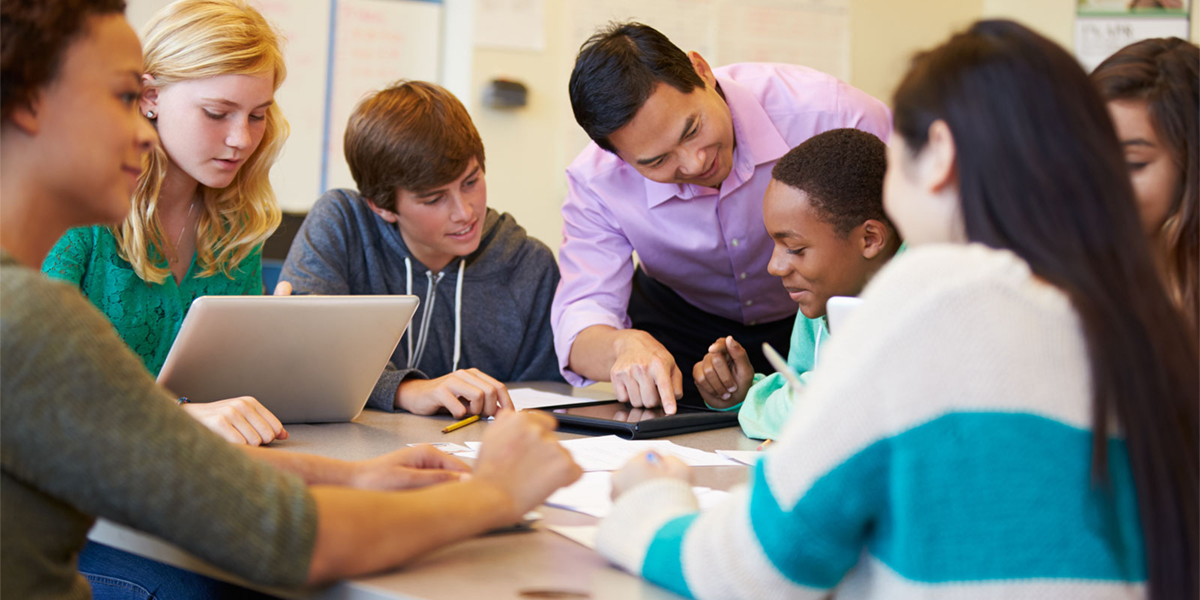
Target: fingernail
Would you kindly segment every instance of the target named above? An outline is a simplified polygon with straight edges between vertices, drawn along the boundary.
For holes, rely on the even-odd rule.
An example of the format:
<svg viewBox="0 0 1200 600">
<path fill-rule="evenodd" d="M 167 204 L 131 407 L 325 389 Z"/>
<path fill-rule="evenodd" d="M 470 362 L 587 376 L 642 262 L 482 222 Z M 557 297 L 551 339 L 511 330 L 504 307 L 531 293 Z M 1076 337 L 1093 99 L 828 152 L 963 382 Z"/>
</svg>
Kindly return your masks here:
<svg viewBox="0 0 1200 600">
<path fill-rule="evenodd" d="M 737 391 L 737 387 L 735 386 L 736 387 L 731 387 L 727 388 L 730 393 Z"/>
<path fill-rule="evenodd" d="M 728 393 L 726 393 L 722 395 L 722 399 L 726 399 L 726 400 L 730 398 L 730 394 Z"/>
</svg>

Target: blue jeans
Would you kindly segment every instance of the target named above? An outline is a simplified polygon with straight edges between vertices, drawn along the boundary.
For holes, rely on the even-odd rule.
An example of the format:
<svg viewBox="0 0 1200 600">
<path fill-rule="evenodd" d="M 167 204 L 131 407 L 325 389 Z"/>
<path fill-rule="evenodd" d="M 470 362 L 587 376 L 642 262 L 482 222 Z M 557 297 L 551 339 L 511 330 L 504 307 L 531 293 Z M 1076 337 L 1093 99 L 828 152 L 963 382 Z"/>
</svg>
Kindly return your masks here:
<svg viewBox="0 0 1200 600">
<path fill-rule="evenodd" d="M 89 541 L 79 556 L 78 570 L 89 582 L 95 600 L 169 600 L 230 599 L 260 600 L 272 597 L 129 553 L 101 544 Z"/>
</svg>

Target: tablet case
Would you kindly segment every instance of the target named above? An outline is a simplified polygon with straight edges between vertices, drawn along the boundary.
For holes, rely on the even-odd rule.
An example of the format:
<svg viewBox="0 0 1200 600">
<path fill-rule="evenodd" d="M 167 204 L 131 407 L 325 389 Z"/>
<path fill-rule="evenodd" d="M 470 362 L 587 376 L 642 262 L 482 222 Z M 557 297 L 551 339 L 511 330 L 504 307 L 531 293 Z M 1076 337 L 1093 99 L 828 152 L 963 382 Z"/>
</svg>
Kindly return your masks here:
<svg viewBox="0 0 1200 600">
<path fill-rule="evenodd" d="M 564 414 L 552 412 L 555 407 L 544 408 L 558 421 L 559 429 L 565 432 L 587 435 L 614 435 L 631 440 L 656 438 L 736 426 L 738 425 L 738 411 L 719 411 L 683 406 L 679 406 L 678 413 L 635 422 L 627 422 L 581 415 Z M 611 402 L 592 403 L 592 405 L 616 403 L 615 399 Z M 565 408 L 570 408 L 582 405 L 573 405 Z"/>
</svg>

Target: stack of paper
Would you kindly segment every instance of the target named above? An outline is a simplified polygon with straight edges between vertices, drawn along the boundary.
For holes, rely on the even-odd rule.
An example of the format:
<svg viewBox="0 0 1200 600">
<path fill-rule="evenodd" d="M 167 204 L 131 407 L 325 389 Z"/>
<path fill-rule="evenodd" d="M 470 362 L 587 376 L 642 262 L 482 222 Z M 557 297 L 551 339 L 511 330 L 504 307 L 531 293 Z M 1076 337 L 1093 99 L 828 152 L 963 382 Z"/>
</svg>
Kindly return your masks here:
<svg viewBox="0 0 1200 600">
<path fill-rule="evenodd" d="M 590 472 L 584 474 L 578 481 L 571 485 L 558 490 L 545 501 L 546 505 L 591 515 L 600 518 L 607 516 L 612 509 L 613 503 L 611 499 L 612 487 L 612 474 L 608 472 Z M 728 496 L 728 492 L 698 486 L 693 488 L 702 511 L 722 501 Z"/>
<path fill-rule="evenodd" d="M 613 504 L 611 498 L 612 474 L 607 472 L 590 472 L 583 475 L 575 484 L 557 490 L 544 504 L 602 518 L 610 514 Z M 596 525 L 569 526 L 565 525 L 549 525 L 544 527 L 589 548 L 595 549 Z M 703 487 L 692 487 L 701 510 L 706 510 L 726 500 L 730 494 L 724 491 Z"/>
<path fill-rule="evenodd" d="M 614 435 L 567 440 L 562 442 L 563 446 L 584 471 L 610 471 L 619 469 L 631 459 L 644 452 L 653 450 L 664 456 L 674 456 L 690 466 L 736 466 L 740 462 L 714 453 L 678 445 L 668 440 L 625 440 Z M 472 451 L 456 453 L 464 458 L 476 458 L 481 442 L 465 442 Z"/>
<path fill-rule="evenodd" d="M 762 452 L 758 451 L 716 450 L 717 454 L 736 461 L 740 463 L 752 466 L 756 464 L 759 459 L 763 456 Z"/>
<path fill-rule="evenodd" d="M 528 388 L 510 388 L 508 391 L 516 411 L 539 408 L 585 404 L 597 402 L 594 398 L 575 396 L 541 391 Z"/>
</svg>

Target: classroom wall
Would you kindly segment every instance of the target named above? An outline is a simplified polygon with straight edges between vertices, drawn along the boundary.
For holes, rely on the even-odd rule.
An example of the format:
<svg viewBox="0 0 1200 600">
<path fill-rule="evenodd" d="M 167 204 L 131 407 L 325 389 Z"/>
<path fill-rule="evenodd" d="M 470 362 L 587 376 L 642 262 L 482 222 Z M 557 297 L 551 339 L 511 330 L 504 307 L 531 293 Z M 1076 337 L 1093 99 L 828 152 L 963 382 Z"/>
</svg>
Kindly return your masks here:
<svg viewBox="0 0 1200 600">
<path fill-rule="evenodd" d="M 545 49 L 537 52 L 475 48 L 471 98 L 464 98 L 487 147 L 489 202 L 495 209 L 512 213 L 528 231 L 556 251 L 561 238 L 560 206 L 565 196 L 564 169 L 586 141 L 571 115 L 566 86 L 576 47 L 567 47 L 564 0 L 545 0 Z M 980 17 L 1016 19 L 1069 49 L 1073 43 L 1076 0 L 850 0 L 851 56 L 851 84 L 887 102 L 913 53 L 937 44 Z M 497 77 L 517 78 L 530 88 L 530 101 L 527 107 L 511 112 L 483 108 L 480 99 L 486 82 Z M 1200 19 L 1197 15 L 1199 0 L 1193 0 L 1191 8 L 1192 40 L 1200 40 Z"/>
<path fill-rule="evenodd" d="M 502 212 L 512 213 L 531 235 L 545 242 L 557 255 L 561 228 L 560 206 L 565 195 L 564 171 L 568 163 L 564 156 L 582 149 L 583 144 L 578 142 L 569 150 L 565 148 L 568 139 L 567 126 L 576 129 L 566 95 L 571 63 L 563 58 L 568 51 L 565 28 L 557 26 L 565 20 L 563 1 L 547 0 L 545 4 L 544 52 L 479 48 L 475 49 L 470 98 L 461 98 L 469 110 L 484 143 L 487 161 L 486 178 L 490 206 Z M 501 110 L 484 108 L 481 99 L 487 83 L 496 78 L 514 79 L 525 84 L 529 90 L 527 107 Z"/>
<path fill-rule="evenodd" d="M 851 84 L 873 96 L 889 103 L 892 92 L 904 73 L 913 54 L 938 44 L 955 31 L 963 28 L 979 17 L 983 0 L 926 0 L 919 2 L 898 2 L 894 0 L 850 0 L 851 38 Z"/>
</svg>

